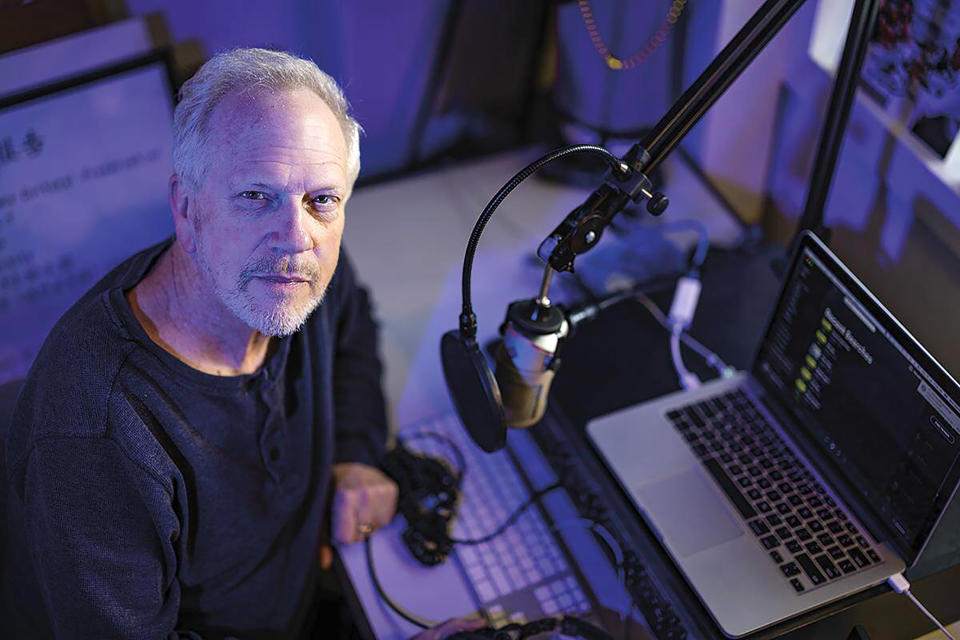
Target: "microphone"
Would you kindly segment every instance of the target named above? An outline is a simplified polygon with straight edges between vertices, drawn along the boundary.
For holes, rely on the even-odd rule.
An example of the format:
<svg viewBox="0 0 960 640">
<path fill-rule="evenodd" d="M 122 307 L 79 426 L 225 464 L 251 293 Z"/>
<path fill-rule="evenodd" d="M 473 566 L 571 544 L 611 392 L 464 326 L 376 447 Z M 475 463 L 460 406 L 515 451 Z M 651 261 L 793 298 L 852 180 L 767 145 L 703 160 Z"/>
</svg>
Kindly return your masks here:
<svg viewBox="0 0 960 640">
<path fill-rule="evenodd" d="M 552 306 L 546 295 L 550 271 L 548 266 L 539 298 L 513 302 L 508 307 L 505 320 L 500 329 L 502 340 L 494 355 L 496 373 L 492 372 L 476 340 L 475 324 L 462 316 L 461 329 L 445 333 L 441 341 L 441 356 L 445 380 L 457 413 L 474 442 L 486 452 L 494 452 L 505 447 L 507 427 L 522 428 L 531 426 L 540 420 L 545 412 L 550 383 L 560 362 L 558 351 L 563 338 L 567 335 L 570 324 L 561 309 Z"/>
<path fill-rule="evenodd" d="M 561 310 L 555 307 L 543 305 L 541 300 L 526 300 L 512 303 L 508 308 L 505 321 L 501 328 L 502 341 L 495 355 L 495 377 L 502 399 L 506 426 L 516 428 L 526 428 L 538 422 L 545 413 L 549 388 L 560 360 L 557 354 L 561 339 L 567 335 L 568 324 Z"/>
<path fill-rule="evenodd" d="M 577 323 L 573 314 L 566 320 L 563 311 L 551 306 L 547 293 L 553 271 L 572 271 L 575 257 L 593 248 L 613 216 L 631 200 L 650 199 L 648 209 L 657 216 L 667 205 L 667 197 L 649 191 L 650 183 L 640 168 L 651 158 L 640 146 L 633 147 L 625 163 L 605 149 L 588 145 L 575 145 L 554 151 L 534 161 L 511 178 L 488 203 L 480 215 L 471 234 L 464 257 L 462 281 L 462 306 L 458 329 L 443 334 L 440 347 L 444 378 L 457 413 L 474 442 L 486 452 L 494 452 L 506 446 L 506 427 L 530 427 L 541 419 L 545 411 L 549 387 L 559 363 L 558 349 L 570 326 Z M 484 228 L 503 199 L 524 180 L 546 164 L 566 155 L 581 152 L 599 153 L 611 165 L 609 182 L 593 193 L 584 204 L 573 211 L 541 246 L 537 254 L 547 262 L 539 294 L 535 299 L 512 303 L 500 331 L 504 341 L 494 356 L 497 373 L 492 372 L 477 342 L 477 322 L 470 300 L 473 259 Z M 584 311 L 579 315 L 584 319 L 594 316 L 596 311 Z"/>
</svg>

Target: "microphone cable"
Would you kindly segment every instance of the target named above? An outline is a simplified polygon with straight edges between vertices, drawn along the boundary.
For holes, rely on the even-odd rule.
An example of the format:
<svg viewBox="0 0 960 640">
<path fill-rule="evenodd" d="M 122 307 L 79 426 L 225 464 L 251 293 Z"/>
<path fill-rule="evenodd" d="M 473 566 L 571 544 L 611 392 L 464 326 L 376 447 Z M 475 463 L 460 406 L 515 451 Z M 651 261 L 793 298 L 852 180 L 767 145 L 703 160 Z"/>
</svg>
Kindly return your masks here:
<svg viewBox="0 0 960 640">
<path fill-rule="evenodd" d="M 383 465 L 385 472 L 400 486 L 401 494 L 398 509 L 408 522 L 408 528 L 403 538 L 417 559 L 430 567 L 444 561 L 453 544 L 476 545 L 488 542 L 499 536 L 521 516 L 523 512 L 549 492 L 562 487 L 559 481 L 533 492 L 524 502 L 514 509 L 502 523 L 489 533 L 476 538 L 456 538 L 450 535 L 448 530 L 453 519 L 467 465 L 464 455 L 453 440 L 441 434 L 428 431 L 419 431 L 397 439 L 397 446 L 388 453 Z M 434 439 L 448 446 L 458 462 L 455 472 L 444 460 L 413 451 L 404 446 L 408 441 L 427 438 Z"/>
<path fill-rule="evenodd" d="M 372 551 L 371 539 L 372 535 L 368 535 L 364 540 L 364 548 L 368 569 L 371 579 L 379 597 L 385 604 L 402 618 L 415 625 L 423 629 L 428 629 L 438 625 L 439 623 L 420 616 L 405 609 L 392 600 L 383 588 L 378 578 L 375 567 Z"/>
<path fill-rule="evenodd" d="M 397 603 L 387 594 L 378 578 L 374 561 L 371 542 L 372 534 L 364 538 L 364 550 L 369 573 L 377 594 L 386 605 L 404 619 L 413 624 L 424 629 L 432 628 L 440 623 L 420 616 L 407 610 Z M 554 483 L 531 494 L 530 498 L 516 508 L 496 530 L 482 537 L 473 539 L 459 539 L 447 536 L 450 542 L 467 546 L 478 545 L 489 541 L 500 535 L 528 508 L 546 494 L 563 486 L 559 483 Z M 432 434 L 447 441 L 455 447 L 450 440 L 439 434 Z"/>
<path fill-rule="evenodd" d="M 502 524 L 492 532 L 482 537 L 470 539 L 464 539 L 449 537 L 451 543 L 471 546 L 486 543 L 502 534 L 508 527 L 514 523 L 524 511 L 549 492 L 562 487 L 560 483 L 556 482 L 532 493 L 528 499 L 514 510 Z"/>
<path fill-rule="evenodd" d="M 398 509 L 407 521 L 407 529 L 403 535 L 404 541 L 416 559 L 427 566 L 434 566 L 444 561 L 454 544 L 470 546 L 486 543 L 501 535 L 531 506 L 549 492 L 562 487 L 559 481 L 535 491 L 521 504 L 512 511 L 505 520 L 490 533 L 477 538 L 455 538 L 447 532 L 455 513 L 455 507 L 467 466 L 463 453 L 454 441 L 445 435 L 429 431 L 419 431 L 397 439 L 397 446 L 387 454 L 382 468 L 402 488 Z M 411 612 L 399 605 L 387 594 L 378 577 L 371 542 L 372 534 L 364 539 L 365 558 L 371 580 L 380 599 L 403 619 L 423 629 L 434 627 L 438 623 Z M 418 439 L 433 439 L 449 447 L 458 463 L 456 471 L 452 470 L 448 462 L 409 450 L 404 443 Z M 422 482 L 427 486 L 415 486 Z"/>
</svg>

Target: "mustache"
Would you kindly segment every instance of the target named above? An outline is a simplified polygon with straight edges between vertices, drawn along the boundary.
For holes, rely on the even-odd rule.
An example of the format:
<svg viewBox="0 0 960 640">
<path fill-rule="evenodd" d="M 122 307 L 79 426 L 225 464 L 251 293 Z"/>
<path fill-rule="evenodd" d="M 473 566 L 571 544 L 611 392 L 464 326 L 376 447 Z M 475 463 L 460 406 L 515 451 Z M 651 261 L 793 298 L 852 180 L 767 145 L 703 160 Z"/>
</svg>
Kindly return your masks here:
<svg viewBox="0 0 960 640">
<path fill-rule="evenodd" d="M 240 289 L 245 289 L 251 280 L 264 275 L 291 276 L 314 282 L 318 281 L 321 276 L 320 268 L 314 264 L 289 255 L 282 256 L 269 256 L 257 259 L 246 265 L 241 272 L 239 278 Z"/>
</svg>

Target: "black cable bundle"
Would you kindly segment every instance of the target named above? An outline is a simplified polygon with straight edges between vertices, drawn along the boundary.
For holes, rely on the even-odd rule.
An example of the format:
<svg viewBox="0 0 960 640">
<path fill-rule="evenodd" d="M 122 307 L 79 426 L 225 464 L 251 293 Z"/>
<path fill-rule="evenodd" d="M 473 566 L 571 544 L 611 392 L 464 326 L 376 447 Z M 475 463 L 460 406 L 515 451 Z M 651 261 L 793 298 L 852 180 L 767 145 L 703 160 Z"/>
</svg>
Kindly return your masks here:
<svg viewBox="0 0 960 640">
<path fill-rule="evenodd" d="M 407 526 L 402 535 L 404 542 L 418 561 L 427 566 L 434 566 L 444 562 L 452 550 L 451 525 L 459 498 L 463 471 L 462 458 L 460 471 L 456 471 L 444 460 L 414 452 L 407 448 L 402 440 L 398 440 L 397 446 L 386 455 L 382 465 L 383 471 L 397 483 L 399 491 L 398 510 L 405 518 Z M 424 433 L 419 436 L 447 440 L 438 434 Z"/>
<path fill-rule="evenodd" d="M 605 631 L 583 620 L 567 616 L 561 618 L 545 618 L 536 620 L 523 624 L 514 623 L 508 624 L 498 629 L 486 628 L 470 631 L 458 632 L 448 637 L 447 640 L 521 640 L 558 630 L 564 636 L 580 638 L 587 640 L 611 640 L 611 636 Z"/>
<path fill-rule="evenodd" d="M 401 537 L 417 560 L 428 567 L 444 562 L 453 549 L 454 544 L 471 545 L 482 544 L 500 535 L 528 508 L 547 493 L 562 486 L 557 482 L 536 491 L 489 534 L 473 539 L 456 539 L 451 537 L 452 521 L 455 515 L 466 466 L 463 454 L 452 440 L 441 434 L 424 431 L 406 436 L 406 440 L 429 438 L 445 444 L 457 460 L 458 469 L 443 459 L 415 452 L 406 447 L 404 438 L 398 438 L 397 446 L 386 455 L 380 467 L 397 483 L 399 491 L 398 510 L 405 518 L 407 526 Z M 558 630 L 564 635 L 592 640 L 610 640 L 609 633 L 587 622 L 573 617 L 564 616 L 560 618 L 546 618 L 522 624 L 512 623 L 497 629 L 487 628 L 453 634 L 450 638 L 460 640 L 516 640 Z M 424 629 L 436 626 L 434 622 L 413 614 L 394 602 L 384 590 L 376 574 L 369 536 L 365 541 L 365 553 L 372 581 L 381 599 L 401 617 Z"/>
</svg>

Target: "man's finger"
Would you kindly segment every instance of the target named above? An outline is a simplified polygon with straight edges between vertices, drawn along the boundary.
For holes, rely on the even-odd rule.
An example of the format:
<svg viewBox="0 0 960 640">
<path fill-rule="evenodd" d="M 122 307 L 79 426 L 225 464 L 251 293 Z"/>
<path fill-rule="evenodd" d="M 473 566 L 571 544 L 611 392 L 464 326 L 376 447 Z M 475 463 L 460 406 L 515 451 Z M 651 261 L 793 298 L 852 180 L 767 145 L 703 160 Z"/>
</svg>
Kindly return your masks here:
<svg viewBox="0 0 960 640">
<path fill-rule="evenodd" d="M 362 486 L 355 488 L 340 489 L 337 493 L 340 498 L 339 505 L 341 516 L 339 532 L 342 542 L 349 544 L 360 541 L 381 525 L 373 492 L 371 487 Z"/>
<path fill-rule="evenodd" d="M 353 503 L 353 498 L 347 491 L 336 491 L 334 499 L 332 509 L 333 524 L 332 533 L 336 541 L 343 544 L 351 544 L 356 541 L 355 537 L 359 523 L 356 518 L 356 509 Z"/>
<path fill-rule="evenodd" d="M 398 491 L 395 483 L 389 482 L 375 487 L 370 500 L 373 514 L 372 522 L 376 528 L 384 527 L 389 524 L 392 520 L 397 508 Z"/>
<path fill-rule="evenodd" d="M 396 484 L 377 469 L 360 464 L 344 463 L 335 469 L 336 488 L 333 506 L 333 523 L 332 531 L 334 538 L 338 543 L 351 544 L 364 538 L 373 531 L 389 524 L 396 510 L 398 491 Z"/>
</svg>

